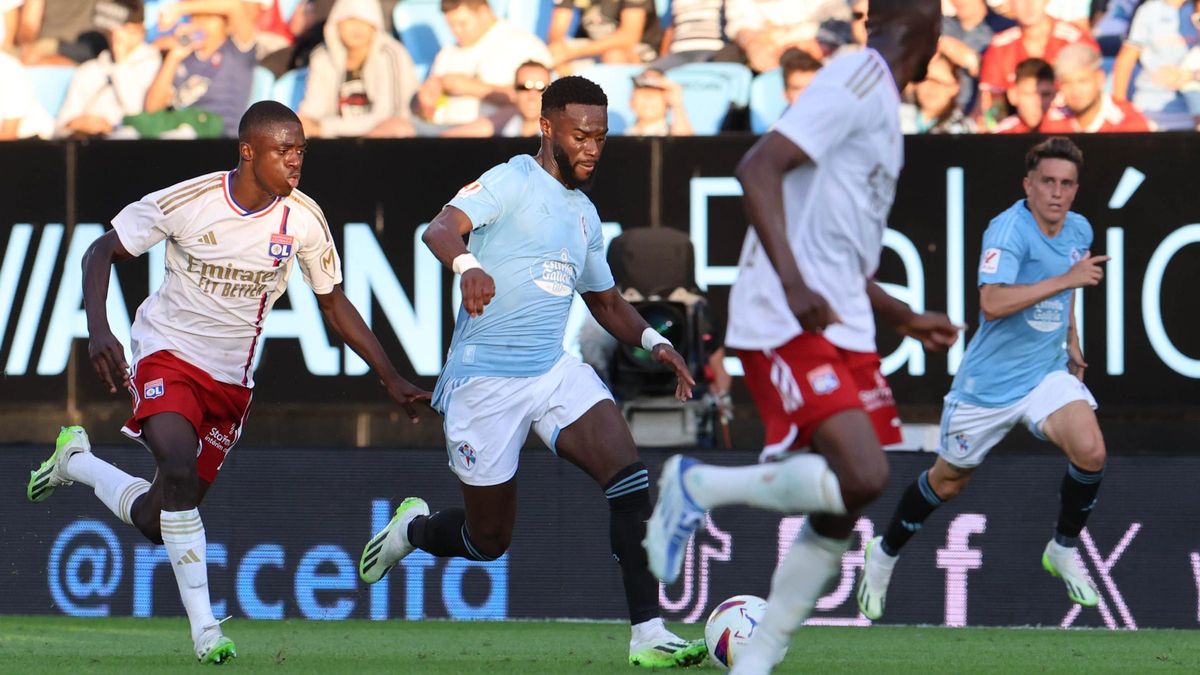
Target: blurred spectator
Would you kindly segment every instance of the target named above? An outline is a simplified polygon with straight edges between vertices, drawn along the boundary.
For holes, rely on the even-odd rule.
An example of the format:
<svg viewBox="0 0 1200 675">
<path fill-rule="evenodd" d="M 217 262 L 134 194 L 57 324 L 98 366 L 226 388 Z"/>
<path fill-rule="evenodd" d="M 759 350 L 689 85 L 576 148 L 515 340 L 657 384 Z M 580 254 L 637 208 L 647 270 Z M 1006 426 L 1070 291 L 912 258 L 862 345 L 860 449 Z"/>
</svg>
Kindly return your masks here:
<svg viewBox="0 0 1200 675">
<path fill-rule="evenodd" d="M 991 132 L 1002 134 L 1021 134 L 1038 132 L 1043 119 L 1053 103 L 1056 93 L 1055 74 L 1052 66 L 1041 59 L 1034 58 L 1025 60 L 1018 65 L 1016 72 L 1016 83 L 1007 91 L 1007 100 L 1016 113 L 1000 121 Z"/>
<path fill-rule="evenodd" d="M 108 134 L 121 125 L 124 116 L 142 113 L 147 92 L 161 65 L 161 56 L 157 50 L 144 42 L 145 34 L 142 3 L 137 0 L 126 0 L 129 11 L 123 22 L 115 22 L 108 29 L 108 41 L 111 46 L 96 58 L 81 65 L 75 71 L 62 106 L 58 112 L 56 135 L 84 137 Z"/>
<path fill-rule="evenodd" d="M 24 66 L 13 56 L 6 52 L 0 51 L 0 92 L 4 92 L 0 97 L 0 141 L 27 138 L 50 138 L 53 128 L 53 121 L 36 100 L 32 81 Z"/>
<path fill-rule="evenodd" d="M 849 0 L 850 15 L 848 20 L 834 19 L 823 20 L 818 30 L 816 41 L 820 52 L 826 60 L 848 53 L 860 50 L 865 47 L 868 36 L 866 26 L 869 10 L 869 0 Z"/>
<path fill-rule="evenodd" d="M 335 0 L 300 0 L 288 21 L 287 30 L 294 37 L 289 47 L 271 52 L 259 58 L 259 63 L 273 72 L 277 78 L 291 70 L 308 67 L 311 53 L 324 42 L 324 26 Z M 388 27 L 386 33 L 391 35 L 389 10 L 383 6 L 384 25 Z"/>
<path fill-rule="evenodd" d="M 1162 130 L 1192 130 L 1197 124 L 1181 90 L 1193 77 L 1182 66 L 1187 53 L 1200 42 L 1197 8 L 1195 0 L 1148 0 L 1136 10 L 1128 36 L 1115 61 L 1112 72 L 1112 88 L 1114 100 L 1122 101 L 1128 98 L 1129 85 L 1135 66 L 1140 63 L 1141 71 L 1133 82 L 1132 103 Z"/>
<path fill-rule="evenodd" d="M 1092 22 L 1092 0 L 1049 0 L 1046 11 L 1048 15 L 1057 20 L 1072 24 L 1084 31 L 1091 32 Z"/>
<path fill-rule="evenodd" d="M 554 68 L 562 74 L 569 74 L 590 62 L 625 64 L 648 63 L 657 57 L 662 40 L 662 29 L 657 16 L 654 0 L 555 0 L 548 36 L 548 41 Z M 585 37 L 570 39 L 567 34 L 576 9 L 581 10 L 580 31 Z M 571 64 L 581 60 L 583 64 Z"/>
<path fill-rule="evenodd" d="M 307 137 L 412 136 L 410 104 L 418 86 L 412 60 L 407 50 L 384 30 L 382 11 L 378 0 L 337 0 L 324 26 L 325 42 L 312 53 L 304 98 L 298 111 Z"/>
<path fill-rule="evenodd" d="M 766 72 L 778 67 L 783 51 L 792 46 L 799 47 L 817 58 L 824 58 L 825 52 L 817 39 L 821 25 L 828 20 L 851 22 L 851 12 L 846 0 L 730 0 L 727 12 L 727 34 L 745 53 L 748 66 L 757 73 Z"/>
<path fill-rule="evenodd" d="M 1012 0 L 1012 5 L 1018 25 L 996 35 L 982 60 L 980 82 L 980 103 L 988 122 L 994 122 L 999 116 L 999 110 L 1004 104 L 1003 95 L 1015 80 L 1016 65 L 1030 57 L 1037 57 L 1052 63 L 1065 46 L 1081 43 L 1097 48 L 1090 35 L 1076 26 L 1053 19 L 1045 12 L 1047 0 Z"/>
<path fill-rule="evenodd" d="M 513 104 L 497 108 L 494 112 L 469 123 L 450 128 L 442 133 L 441 137 L 531 137 L 540 135 L 541 102 L 543 93 L 552 80 L 548 66 L 530 60 L 519 67 L 516 74 L 512 96 Z"/>
<path fill-rule="evenodd" d="M 939 52 L 960 68 L 960 92 L 957 105 L 965 112 L 973 110 L 977 92 L 983 54 L 996 34 L 1013 26 L 1013 22 L 992 10 L 984 0 L 950 0 L 954 13 L 943 18 L 942 35 L 939 41 Z"/>
<path fill-rule="evenodd" d="M 285 50 L 292 44 L 294 37 L 289 27 L 288 23 L 282 15 L 277 0 L 243 0 L 245 10 L 250 21 L 255 27 L 256 52 L 260 60 L 268 55 L 281 50 Z"/>
<path fill-rule="evenodd" d="M 687 63 L 704 62 L 716 59 L 730 46 L 725 37 L 725 8 L 729 0 L 672 0 L 670 19 L 663 38 L 663 56 L 652 63 L 651 67 L 664 71 Z"/>
<path fill-rule="evenodd" d="M 220 116 L 225 137 L 236 137 L 238 123 L 249 102 L 255 64 L 255 29 L 245 11 L 241 0 L 183 0 L 161 8 L 159 18 L 160 28 L 175 28 L 174 33 L 160 41 L 168 48 L 162 66 L 146 96 L 145 112 L 154 113 L 170 107 L 176 109 L 198 109 Z M 178 24 L 183 17 L 189 17 L 190 23 Z"/>
<path fill-rule="evenodd" d="M 795 102 L 811 82 L 822 66 L 821 62 L 806 52 L 797 48 L 790 48 L 785 51 L 780 60 L 784 84 L 784 96 L 789 106 Z"/>
<path fill-rule="evenodd" d="M 1115 56 L 1118 52 L 1130 30 L 1130 26 L 1136 9 L 1141 5 L 1144 0 L 1109 0 L 1105 11 L 1094 27 L 1093 32 L 1095 38 L 1099 44 L 1103 55 L 1110 57 Z"/>
<path fill-rule="evenodd" d="M 693 136 L 693 129 L 687 117 L 684 105 L 682 88 L 670 80 L 660 71 L 648 68 L 634 79 L 634 88 L 631 98 L 631 106 L 636 118 L 634 124 L 625 130 L 624 136 Z"/>
<path fill-rule="evenodd" d="M 1054 66 L 1063 105 L 1049 109 L 1039 131 L 1049 134 L 1078 133 L 1143 132 L 1152 130 L 1147 120 L 1130 102 L 1116 100 L 1104 92 L 1106 79 L 1100 54 L 1094 46 L 1080 44 L 1064 48 L 1056 60 Z"/>
<path fill-rule="evenodd" d="M 27 65 L 72 65 L 93 59 L 109 45 L 95 22 L 99 17 L 106 16 L 123 21 L 129 9 L 107 0 L 24 0 L 16 41 L 20 45 L 20 59 Z"/>
<path fill-rule="evenodd" d="M 25 0 L 0 0 L 0 51 L 14 52 L 15 48 L 15 40 L 20 18 L 20 8 Z"/>
<path fill-rule="evenodd" d="M 533 35 L 495 16 L 486 0 L 442 0 L 442 10 L 457 44 L 444 46 L 438 53 L 431 68 L 430 75 L 418 91 L 417 103 L 421 118 L 440 125 L 458 125 L 473 121 L 481 116 L 481 101 L 493 106 L 506 104 L 516 71 L 521 64 L 530 60 L 550 63 L 550 55 L 544 43 Z"/>
<path fill-rule="evenodd" d="M 943 56 L 937 54 L 929 63 L 926 77 L 913 85 L 914 103 L 903 103 L 900 109 L 901 130 L 905 134 L 956 134 L 975 133 L 975 123 L 965 116 L 958 106 L 959 80 L 956 66 Z"/>
</svg>

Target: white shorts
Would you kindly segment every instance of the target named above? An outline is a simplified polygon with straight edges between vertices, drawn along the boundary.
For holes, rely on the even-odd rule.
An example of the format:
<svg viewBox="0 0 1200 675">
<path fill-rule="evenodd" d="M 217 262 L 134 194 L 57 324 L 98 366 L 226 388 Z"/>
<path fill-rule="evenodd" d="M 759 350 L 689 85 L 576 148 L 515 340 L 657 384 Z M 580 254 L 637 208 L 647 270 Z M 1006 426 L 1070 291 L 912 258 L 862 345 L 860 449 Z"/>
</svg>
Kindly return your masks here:
<svg viewBox="0 0 1200 675">
<path fill-rule="evenodd" d="M 478 377 L 466 378 L 449 383 L 445 391 L 444 426 L 449 467 L 463 483 L 475 486 L 499 485 L 510 480 L 517 473 L 519 454 L 531 429 L 554 452 L 559 432 L 577 420 L 599 402 L 613 398 L 592 368 L 570 354 L 564 354 L 547 373 L 534 377 Z"/>
<path fill-rule="evenodd" d="M 1042 430 L 1043 422 L 1053 413 L 1074 401 L 1085 401 L 1095 410 L 1098 406 L 1087 387 L 1074 376 L 1064 371 L 1056 371 L 1049 374 L 1026 396 L 1012 405 L 996 408 L 978 406 L 946 397 L 942 415 L 938 454 L 951 465 L 962 468 L 974 468 L 981 464 L 990 450 L 1001 441 L 1017 423 L 1023 423 L 1036 438 L 1047 440 Z"/>
</svg>

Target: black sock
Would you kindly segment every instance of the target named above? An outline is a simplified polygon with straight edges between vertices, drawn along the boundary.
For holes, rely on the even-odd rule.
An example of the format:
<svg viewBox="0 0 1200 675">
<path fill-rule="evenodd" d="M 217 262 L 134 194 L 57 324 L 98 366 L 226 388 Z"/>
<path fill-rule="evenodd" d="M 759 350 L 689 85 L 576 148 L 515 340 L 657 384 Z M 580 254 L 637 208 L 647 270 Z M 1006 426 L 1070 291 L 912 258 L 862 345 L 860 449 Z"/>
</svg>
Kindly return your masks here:
<svg viewBox="0 0 1200 675">
<path fill-rule="evenodd" d="M 617 473 L 605 488 L 605 495 L 610 505 L 610 541 L 612 552 L 621 569 L 631 624 L 637 624 L 659 617 L 658 584 L 648 569 L 648 557 L 641 543 L 646 533 L 646 523 L 651 513 L 648 471 L 643 463 L 636 462 Z"/>
<path fill-rule="evenodd" d="M 943 502 L 933 490 L 928 480 L 928 471 L 923 471 L 903 494 L 881 543 L 881 548 L 886 554 L 894 556 L 920 528 L 929 515 Z"/>
<path fill-rule="evenodd" d="M 418 548 L 438 557 L 456 557 L 479 561 L 490 561 L 496 558 L 481 554 L 471 541 L 466 526 L 466 518 L 464 508 L 452 508 L 439 511 L 427 516 L 418 516 L 408 524 L 408 537 L 410 542 Z"/>
<path fill-rule="evenodd" d="M 1056 529 L 1055 541 L 1063 546 L 1073 547 L 1077 545 L 1079 535 L 1097 501 L 1097 496 L 1104 473 L 1104 468 L 1094 472 L 1087 471 L 1069 463 L 1060 488 L 1061 507 Z"/>
</svg>

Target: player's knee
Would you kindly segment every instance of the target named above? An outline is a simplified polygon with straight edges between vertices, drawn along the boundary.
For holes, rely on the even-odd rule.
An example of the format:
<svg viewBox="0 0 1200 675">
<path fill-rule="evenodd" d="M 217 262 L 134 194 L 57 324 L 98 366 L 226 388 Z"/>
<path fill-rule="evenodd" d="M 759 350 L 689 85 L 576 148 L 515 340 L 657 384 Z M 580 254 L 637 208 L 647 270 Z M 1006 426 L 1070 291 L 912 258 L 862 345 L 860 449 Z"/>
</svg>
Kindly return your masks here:
<svg viewBox="0 0 1200 675">
<path fill-rule="evenodd" d="M 886 457 L 881 456 L 878 461 L 874 461 L 856 467 L 845 476 L 838 476 L 842 489 L 843 501 L 848 511 L 853 512 L 861 509 L 876 501 L 883 493 L 887 486 L 890 475 L 890 471 Z"/>
<path fill-rule="evenodd" d="M 1104 467 L 1106 460 L 1106 447 L 1102 436 L 1098 431 L 1075 443 L 1072 449 L 1072 460 L 1078 467 L 1087 471 L 1098 471 Z"/>
</svg>

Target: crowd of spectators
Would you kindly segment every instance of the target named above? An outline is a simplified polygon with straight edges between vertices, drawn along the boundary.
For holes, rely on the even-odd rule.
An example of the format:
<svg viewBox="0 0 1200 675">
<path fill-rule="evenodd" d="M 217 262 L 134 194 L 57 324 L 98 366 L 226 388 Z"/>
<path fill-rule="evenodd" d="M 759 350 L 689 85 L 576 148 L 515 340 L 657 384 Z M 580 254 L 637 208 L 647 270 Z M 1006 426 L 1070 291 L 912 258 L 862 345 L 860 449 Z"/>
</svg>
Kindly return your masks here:
<svg viewBox="0 0 1200 675">
<path fill-rule="evenodd" d="M 861 0 L 152 0 L 0 0 L 0 139 L 110 136 L 117 138 L 230 136 L 256 91 L 257 78 L 302 74 L 295 106 L 309 137 L 537 136 L 540 94 L 554 77 L 618 68 L 627 83 L 618 103 L 630 112 L 625 135 L 682 136 L 697 133 L 686 105 L 686 81 L 675 76 L 696 64 L 721 63 L 780 78 L 778 98 L 793 103 L 827 60 L 866 44 L 869 1 Z M 944 0 L 943 34 L 926 79 L 903 92 L 902 127 L 909 134 L 1120 132 L 1197 129 L 1200 122 L 1200 11 L 1195 0 Z M 425 5 L 429 32 L 444 35 L 434 57 L 419 63 L 392 18 L 396 6 Z M 64 95 L 48 107 L 38 92 L 39 78 L 51 71 L 69 73 Z M 546 15 L 539 24 L 509 20 L 509 9 L 523 2 Z M 746 130 L 746 115 L 729 114 L 723 129 Z"/>
</svg>

